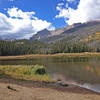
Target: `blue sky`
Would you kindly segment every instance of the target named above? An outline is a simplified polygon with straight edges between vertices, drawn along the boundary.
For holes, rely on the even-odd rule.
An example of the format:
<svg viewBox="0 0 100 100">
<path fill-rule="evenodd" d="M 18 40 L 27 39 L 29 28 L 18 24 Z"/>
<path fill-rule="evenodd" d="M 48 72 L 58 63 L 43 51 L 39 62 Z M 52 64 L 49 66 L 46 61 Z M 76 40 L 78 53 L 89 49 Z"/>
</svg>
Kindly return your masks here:
<svg viewBox="0 0 100 100">
<path fill-rule="evenodd" d="M 57 15 L 58 11 L 57 12 L 56 7 L 58 3 L 62 3 L 63 1 L 61 0 L 16 0 L 12 1 L 6 0 L 0 0 L 1 1 L 0 6 L 0 12 L 7 14 L 7 13 L 4 9 L 4 8 L 8 9 L 9 8 L 16 7 L 24 11 L 33 11 L 37 14 L 35 16 L 43 20 L 47 20 L 47 21 L 52 23 L 55 28 L 57 28 L 65 26 L 66 24 L 63 18 L 56 19 L 55 16 Z M 68 2 L 70 6 L 74 8 L 78 7 L 77 6 L 77 4 L 75 3 L 70 3 Z M 63 2 L 66 3 L 67 1 L 67 0 Z"/>
<path fill-rule="evenodd" d="M 27 38 L 27 39 L 31 37 L 32 35 L 37 33 L 37 32 L 46 28 L 49 30 L 52 30 L 63 27 L 67 25 L 71 25 L 75 23 L 82 23 L 93 20 L 100 20 L 100 0 L 0 0 L 0 38 L 14 38 L 18 39 Z"/>
</svg>

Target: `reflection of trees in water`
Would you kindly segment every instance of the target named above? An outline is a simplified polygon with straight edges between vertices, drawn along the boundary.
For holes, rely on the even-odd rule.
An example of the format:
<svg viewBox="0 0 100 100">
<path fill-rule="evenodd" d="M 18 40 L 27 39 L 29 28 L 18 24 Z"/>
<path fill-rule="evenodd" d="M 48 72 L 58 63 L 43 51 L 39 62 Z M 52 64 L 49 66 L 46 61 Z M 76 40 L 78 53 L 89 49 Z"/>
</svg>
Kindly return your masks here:
<svg viewBox="0 0 100 100">
<path fill-rule="evenodd" d="M 46 58 L 39 59 L 41 58 L 38 59 L 20 60 L 7 61 L 3 62 L 4 61 L 0 62 L 0 63 L 5 64 L 9 64 L 7 65 L 14 64 L 12 65 L 16 64 L 29 65 L 33 64 L 31 65 L 37 64 L 46 66 L 47 70 L 47 71 L 51 76 L 56 77 L 57 77 L 57 76 L 52 76 L 54 75 L 58 75 L 58 77 L 58 78 L 62 77 L 61 78 L 66 80 L 70 79 L 84 83 L 100 83 L 100 61 L 99 63 L 100 59 L 98 62 L 95 62 L 95 60 L 88 60 L 90 61 L 86 60 L 84 62 L 83 58 L 82 60 L 77 59 L 79 60 L 75 59 L 71 61 L 71 58 L 70 60 L 65 58 L 61 59 L 53 58 L 54 59 Z"/>
<path fill-rule="evenodd" d="M 86 66 L 86 70 L 87 70 L 94 74 L 94 75 L 96 79 L 100 79 L 100 65 L 99 67 L 98 63 L 96 64 L 96 63 L 89 66 Z"/>
<path fill-rule="evenodd" d="M 84 62 L 86 63 L 82 62 L 81 63 L 79 62 L 74 63 L 76 62 L 69 62 L 71 63 L 66 62 L 68 63 L 62 62 L 63 63 L 59 62 L 58 63 L 54 63 L 50 64 L 49 68 L 47 69 L 52 69 L 51 73 L 52 74 L 56 74 L 54 73 L 59 74 L 61 74 L 65 76 L 66 80 L 70 79 L 78 81 L 84 83 L 100 83 L 100 78 L 98 72 L 100 69 L 99 67 L 96 67 L 96 65 L 89 66 L 91 65 L 87 63 L 89 62 Z M 52 65 L 52 68 L 51 67 Z"/>
</svg>

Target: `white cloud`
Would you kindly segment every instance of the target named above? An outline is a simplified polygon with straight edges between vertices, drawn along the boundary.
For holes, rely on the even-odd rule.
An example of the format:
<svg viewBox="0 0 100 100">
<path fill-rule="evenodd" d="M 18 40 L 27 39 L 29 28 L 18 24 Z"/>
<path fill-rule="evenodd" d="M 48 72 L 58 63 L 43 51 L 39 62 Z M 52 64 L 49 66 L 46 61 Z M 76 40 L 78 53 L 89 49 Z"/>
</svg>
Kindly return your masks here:
<svg viewBox="0 0 100 100">
<path fill-rule="evenodd" d="M 68 4 L 67 2 L 65 6 L 67 7 L 65 8 L 63 8 L 64 3 L 58 3 L 57 7 L 55 8 L 59 11 L 59 15 L 56 15 L 56 18 L 64 17 L 65 18 L 67 13 L 69 12 L 66 10 L 68 8 Z"/>
<path fill-rule="evenodd" d="M 18 10 L 20 9 L 13 7 L 15 8 L 10 9 L 9 7 L 8 12 L 8 13 L 10 17 L 17 17 L 26 19 L 27 18 L 32 18 L 33 16 L 34 14 L 35 16 L 35 12 L 23 12 L 22 10 Z"/>
<path fill-rule="evenodd" d="M 5 31 L 9 31 L 11 29 L 11 25 L 8 20 L 7 16 L 3 15 L 5 14 L 0 13 L 0 35 L 4 35 L 3 34 L 7 32 Z"/>
<path fill-rule="evenodd" d="M 46 28 L 49 29 L 54 29 L 54 28 L 50 22 L 48 22 L 45 20 L 37 19 L 39 18 L 35 17 L 35 12 L 23 12 L 22 10 L 18 10 L 20 9 L 13 7 L 15 8 L 9 8 L 7 12 L 8 12 L 9 17 L 8 18 L 5 14 L 1 13 L 0 14 L 0 37 L 5 38 L 12 38 L 14 37 L 18 39 L 21 38 L 28 38 L 37 32 L 41 30 Z"/>
<path fill-rule="evenodd" d="M 69 5 L 68 4 L 67 2 L 65 6 L 67 9 Z"/>
<path fill-rule="evenodd" d="M 70 3 L 77 1 L 78 0 L 63 0 L 61 1 L 66 1 Z"/>
<path fill-rule="evenodd" d="M 35 20 L 33 20 L 32 23 L 34 30 L 38 31 L 43 29 L 47 28 L 48 30 L 55 29 L 51 24 L 52 23 L 47 22 L 46 20 L 44 21 L 37 19 Z"/>
<path fill-rule="evenodd" d="M 63 3 L 58 3 L 58 6 L 63 6 L 65 4 Z"/>
<path fill-rule="evenodd" d="M 66 8 L 61 8 L 60 6 L 60 9 L 56 9 L 60 12 L 58 13 L 60 14 L 56 15 L 56 18 L 64 18 L 66 22 L 67 23 L 71 25 L 71 24 L 81 22 L 81 23 L 92 20 L 100 20 L 100 0 L 80 0 L 79 5 L 78 4 L 77 9 L 74 9 L 70 7 Z"/>
<path fill-rule="evenodd" d="M 77 1 L 75 0 L 66 0 L 71 3 Z"/>
<path fill-rule="evenodd" d="M 56 15 L 56 18 L 61 18 L 61 17 L 65 18 L 68 17 L 68 10 L 64 9 L 66 8 L 57 7 L 56 9 L 59 11 L 59 15 Z"/>
</svg>

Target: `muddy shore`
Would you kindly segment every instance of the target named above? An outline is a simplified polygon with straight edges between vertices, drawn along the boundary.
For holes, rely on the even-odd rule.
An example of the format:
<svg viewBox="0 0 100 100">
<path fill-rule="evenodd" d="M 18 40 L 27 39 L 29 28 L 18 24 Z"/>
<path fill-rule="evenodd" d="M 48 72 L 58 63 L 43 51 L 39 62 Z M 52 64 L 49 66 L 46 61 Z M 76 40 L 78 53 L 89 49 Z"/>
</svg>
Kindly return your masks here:
<svg viewBox="0 0 100 100">
<path fill-rule="evenodd" d="M 84 88 L 81 88 L 81 87 L 70 84 L 64 85 L 66 84 L 53 83 L 36 81 L 32 81 L 20 80 L 12 79 L 0 78 L 0 100 L 100 100 L 100 94 Z M 6 88 L 9 86 L 10 86 L 16 90 L 16 91 Z"/>
</svg>

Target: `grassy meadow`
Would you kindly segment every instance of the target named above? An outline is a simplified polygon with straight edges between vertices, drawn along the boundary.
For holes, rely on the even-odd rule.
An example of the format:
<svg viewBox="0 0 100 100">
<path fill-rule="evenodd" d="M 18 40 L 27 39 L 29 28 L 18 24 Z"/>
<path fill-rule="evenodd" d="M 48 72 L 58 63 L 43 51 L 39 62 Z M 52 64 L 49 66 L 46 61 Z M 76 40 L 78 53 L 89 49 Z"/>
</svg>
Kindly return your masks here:
<svg viewBox="0 0 100 100">
<path fill-rule="evenodd" d="M 11 78 L 18 79 L 27 80 L 42 81 L 48 82 L 52 81 L 50 77 L 46 72 L 46 70 L 44 66 L 34 65 L 28 65 L 30 66 L 22 65 L 0 65 L 0 77 L 3 78 Z"/>
</svg>

